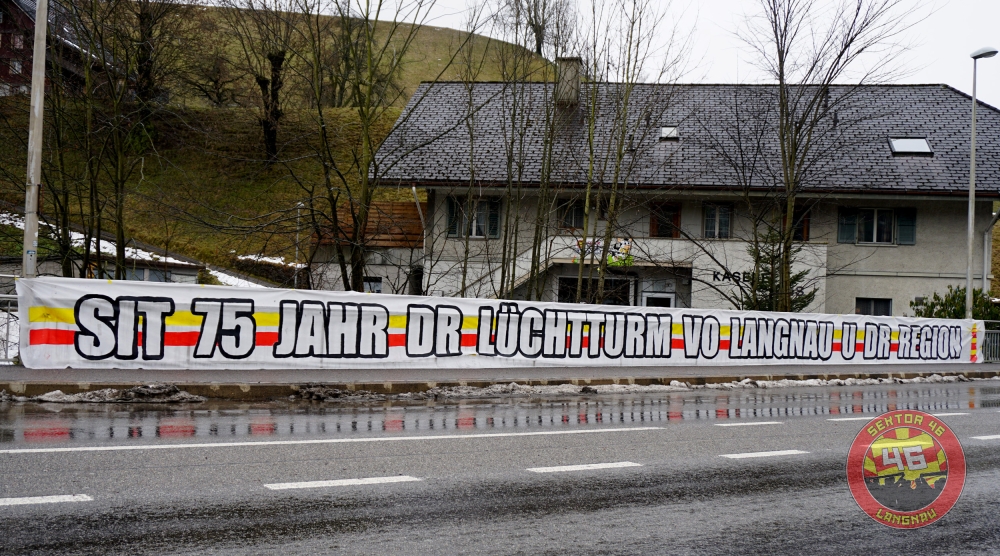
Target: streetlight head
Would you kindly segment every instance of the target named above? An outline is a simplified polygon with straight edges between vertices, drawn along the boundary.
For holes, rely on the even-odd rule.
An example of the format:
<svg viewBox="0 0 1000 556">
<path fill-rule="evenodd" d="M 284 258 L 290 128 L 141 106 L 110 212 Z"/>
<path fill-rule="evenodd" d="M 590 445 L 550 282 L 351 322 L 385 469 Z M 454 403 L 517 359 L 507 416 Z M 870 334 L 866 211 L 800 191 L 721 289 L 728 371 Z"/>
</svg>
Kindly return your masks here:
<svg viewBox="0 0 1000 556">
<path fill-rule="evenodd" d="M 977 60 L 983 58 L 989 58 L 997 55 L 998 51 L 996 48 L 988 47 L 984 47 L 974 52 L 970 55 L 973 59 Z"/>
</svg>

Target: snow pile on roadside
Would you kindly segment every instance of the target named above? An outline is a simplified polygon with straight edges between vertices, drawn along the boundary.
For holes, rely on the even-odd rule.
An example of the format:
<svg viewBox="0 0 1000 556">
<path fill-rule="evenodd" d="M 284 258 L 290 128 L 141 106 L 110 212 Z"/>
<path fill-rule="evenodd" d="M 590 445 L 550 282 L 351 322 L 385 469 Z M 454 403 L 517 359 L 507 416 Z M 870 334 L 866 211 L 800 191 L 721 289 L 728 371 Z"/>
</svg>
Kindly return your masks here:
<svg viewBox="0 0 1000 556">
<path fill-rule="evenodd" d="M 508 384 L 497 384 L 483 388 L 468 386 L 441 387 L 429 389 L 424 395 L 438 399 L 465 398 L 478 398 L 559 395 L 656 393 L 686 391 L 690 390 L 689 385 L 673 380 L 670 385 L 650 385 L 646 386 L 629 384 L 581 386 L 570 384 L 533 386 L 512 382 Z"/>
<path fill-rule="evenodd" d="M 808 379 L 754 380 L 749 378 L 732 382 L 695 385 L 675 380 L 666 385 L 615 384 L 611 385 L 577 385 L 569 384 L 533 386 L 514 382 L 490 385 L 486 387 L 462 386 L 434 387 L 423 392 L 392 394 L 382 394 L 362 390 L 358 391 L 342 390 L 315 384 L 305 384 L 300 387 L 298 395 L 289 396 L 290 400 L 338 402 L 354 402 L 396 400 L 449 400 L 549 396 L 656 394 L 661 393 L 684 392 L 706 389 L 715 390 L 788 388 L 793 387 L 860 386 L 891 384 L 924 384 L 965 382 L 975 380 L 1000 380 L 1000 376 L 987 379 L 970 379 L 962 375 L 933 375 L 908 379 L 895 378 L 847 379 Z"/>
<path fill-rule="evenodd" d="M 32 397 L 16 396 L 8 394 L 4 391 L 0 391 L 0 402 L 7 401 L 47 403 L 179 403 L 202 402 L 207 399 L 181 390 L 176 385 L 152 384 L 124 389 L 114 389 L 110 388 L 73 394 L 66 394 L 59 390 Z"/>
<path fill-rule="evenodd" d="M 364 390 L 353 391 L 327 387 L 320 385 L 306 384 L 299 387 L 299 394 L 290 396 L 288 400 L 320 401 L 381 401 L 387 399 L 386 395 L 376 393 Z"/>
</svg>

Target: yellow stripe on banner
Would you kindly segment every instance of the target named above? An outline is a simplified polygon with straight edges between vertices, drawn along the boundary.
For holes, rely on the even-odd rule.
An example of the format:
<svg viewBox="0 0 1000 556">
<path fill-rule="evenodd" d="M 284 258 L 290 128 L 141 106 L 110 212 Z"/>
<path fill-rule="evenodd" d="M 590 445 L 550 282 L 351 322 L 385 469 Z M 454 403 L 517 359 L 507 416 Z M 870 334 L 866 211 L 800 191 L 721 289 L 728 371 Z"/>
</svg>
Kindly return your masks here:
<svg viewBox="0 0 1000 556">
<path fill-rule="evenodd" d="M 189 311 L 177 311 L 172 315 L 165 317 L 164 322 L 165 326 L 187 326 L 192 327 L 202 325 L 202 317 L 199 315 L 195 315 Z"/>
<path fill-rule="evenodd" d="M 70 308 L 47 307 L 43 306 L 29 307 L 29 322 L 43 322 L 58 323 L 75 324 L 74 309 Z"/>
<path fill-rule="evenodd" d="M 721 327 L 721 335 L 724 336 L 730 336 L 731 334 L 731 326 L 725 325 Z"/>
<path fill-rule="evenodd" d="M 74 309 L 53 307 L 37 306 L 29 308 L 29 322 L 75 324 Z M 189 311 L 176 311 L 173 315 L 167 316 L 164 320 L 166 326 L 178 326 L 193 327 L 202 325 L 202 316 L 193 314 Z M 258 326 L 267 327 L 278 327 L 280 320 L 279 312 L 259 312 L 254 314 L 254 318 Z M 139 323 L 143 321 L 142 315 L 139 316 Z"/>
<path fill-rule="evenodd" d="M 842 339 L 843 334 L 842 330 L 838 329 L 835 329 L 833 334 L 833 338 L 836 340 Z"/>
<path fill-rule="evenodd" d="M 390 315 L 388 328 L 405 329 L 406 327 L 406 315 Z"/>
<path fill-rule="evenodd" d="M 672 329 L 671 331 L 672 335 L 683 335 L 683 325 L 679 323 L 675 323 L 672 325 Z"/>
<path fill-rule="evenodd" d="M 257 326 L 266 327 L 278 327 L 280 323 L 280 314 L 275 312 L 254 312 L 254 318 Z"/>
<path fill-rule="evenodd" d="M 463 318 L 462 329 L 474 329 L 472 330 L 478 329 L 479 317 L 468 316 Z"/>
<path fill-rule="evenodd" d="M 856 340 L 864 340 L 865 336 L 865 332 L 862 330 L 858 330 L 856 333 Z"/>
<path fill-rule="evenodd" d="M 899 337 L 899 332 L 897 331 L 892 331 L 891 334 L 891 340 L 894 341 L 898 341 Z"/>
</svg>

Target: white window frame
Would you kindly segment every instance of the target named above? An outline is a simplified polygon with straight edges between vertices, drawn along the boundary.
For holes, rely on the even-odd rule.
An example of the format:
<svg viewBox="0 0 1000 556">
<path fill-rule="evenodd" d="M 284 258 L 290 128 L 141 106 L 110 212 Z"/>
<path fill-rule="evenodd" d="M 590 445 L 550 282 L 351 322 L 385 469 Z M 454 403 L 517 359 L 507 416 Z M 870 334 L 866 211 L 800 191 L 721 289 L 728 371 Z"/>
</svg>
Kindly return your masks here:
<svg viewBox="0 0 1000 556">
<path fill-rule="evenodd" d="M 9 60 L 9 75 L 22 75 L 23 66 L 21 60 Z"/>
<path fill-rule="evenodd" d="M 473 206 L 472 214 L 468 215 L 465 211 L 468 201 L 468 197 L 452 196 L 449 200 L 459 212 L 456 216 L 460 220 L 456 235 L 451 233 L 451 223 L 448 222 L 448 237 L 466 237 L 480 239 L 494 239 L 500 237 L 500 232 L 502 212 L 502 205 L 499 199 L 490 197 L 482 197 Z M 498 223 L 496 235 L 490 235 L 489 225 L 490 205 L 495 203 Z"/>
<path fill-rule="evenodd" d="M 732 236 L 732 229 L 734 212 L 732 205 L 722 204 L 706 203 L 703 207 L 702 213 L 703 219 L 702 232 L 705 239 L 730 239 Z M 728 212 L 728 225 L 725 237 L 721 237 L 719 224 L 720 220 L 719 215 L 720 209 L 726 209 Z M 708 221 L 709 211 L 714 212 L 714 220 L 713 235 L 708 235 Z"/>
<path fill-rule="evenodd" d="M 857 244 L 863 244 L 890 245 L 894 244 L 896 239 L 895 222 L 895 210 L 890 208 L 863 208 L 858 210 L 857 227 Z M 888 213 L 890 221 L 889 230 L 890 236 L 888 241 L 877 241 L 878 233 L 878 218 L 880 213 Z M 873 211 L 873 225 L 872 229 L 873 235 L 870 241 L 862 235 L 864 218 L 861 216 L 867 211 Z"/>
</svg>

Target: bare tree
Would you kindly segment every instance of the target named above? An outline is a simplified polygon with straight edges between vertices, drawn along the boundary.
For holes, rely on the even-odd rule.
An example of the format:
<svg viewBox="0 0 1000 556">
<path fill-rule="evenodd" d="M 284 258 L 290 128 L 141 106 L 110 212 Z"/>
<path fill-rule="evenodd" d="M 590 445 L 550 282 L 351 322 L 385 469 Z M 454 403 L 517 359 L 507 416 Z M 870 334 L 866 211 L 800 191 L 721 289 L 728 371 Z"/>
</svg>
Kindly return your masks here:
<svg viewBox="0 0 1000 556">
<path fill-rule="evenodd" d="M 586 151 L 581 157 L 585 162 L 584 212 L 577 280 L 576 301 L 603 302 L 611 241 L 621 229 L 619 218 L 628 202 L 632 177 L 642 157 L 635 156 L 641 144 L 649 144 L 650 120 L 657 119 L 670 107 L 672 88 L 654 87 L 640 97 L 636 92 L 646 80 L 658 84 L 674 82 L 683 72 L 687 53 L 686 38 L 676 27 L 667 28 L 665 24 L 670 5 L 644 0 L 616 0 L 609 2 L 593 0 L 590 5 L 586 43 L 587 82 L 584 88 L 586 93 L 587 131 Z M 597 229 L 594 208 L 603 207 L 606 223 L 602 232 Z M 657 66 L 654 60 L 657 38 L 664 38 L 665 48 Z M 596 295 L 590 300 L 582 299 L 583 292 L 589 289 L 597 271 Z M 584 279 L 584 268 L 589 268 L 588 278 Z M 592 236 L 595 241 L 591 247 L 588 242 Z"/>
<path fill-rule="evenodd" d="M 296 36 L 295 29 L 297 22 L 293 0 L 222 0 L 220 13 L 229 34 L 235 44 L 234 64 L 252 79 L 254 86 L 249 88 L 255 92 L 250 94 L 258 111 L 258 119 L 262 132 L 266 161 L 271 162 L 278 160 L 278 131 L 283 112 L 285 80 L 291 66 L 294 49 L 292 41 Z"/>
<path fill-rule="evenodd" d="M 215 10 L 209 11 L 206 7 L 190 10 L 191 24 L 184 40 L 185 47 L 181 53 L 181 70 L 177 78 L 184 88 L 195 96 L 203 98 L 216 108 L 224 107 L 236 101 L 236 89 L 242 75 L 234 66 L 228 52 L 230 45 L 229 41 L 220 39 L 223 29 L 215 15 Z"/>
<path fill-rule="evenodd" d="M 566 33 L 571 32 L 574 27 L 573 5 L 567 0 L 503 0 L 500 14 L 509 24 L 523 29 L 531 43 L 527 45 L 538 56 L 546 55 L 545 50 L 551 45 L 555 56 L 561 55 L 557 51 L 560 44 L 567 44 Z"/>
<path fill-rule="evenodd" d="M 769 260 L 777 261 L 775 310 L 789 311 L 794 308 L 795 274 L 792 269 L 796 249 L 794 242 L 799 193 L 819 180 L 824 161 L 831 161 L 836 153 L 824 139 L 834 127 L 837 113 L 853 102 L 864 85 L 887 81 L 897 74 L 896 63 L 902 50 L 901 36 L 912 24 L 913 5 L 901 0 L 839 0 L 833 3 L 814 0 L 760 0 L 760 13 L 750 19 L 740 36 L 756 56 L 758 66 L 774 85 L 770 88 L 772 109 L 764 112 L 771 120 L 776 137 L 777 148 L 772 165 L 762 165 L 762 186 L 776 190 L 776 220 L 761 228 L 763 234 L 777 240 L 777 252 L 757 261 L 758 266 Z M 841 82 L 850 82 L 849 86 L 833 87 Z M 743 116 L 754 117 L 748 110 Z"/>
</svg>

